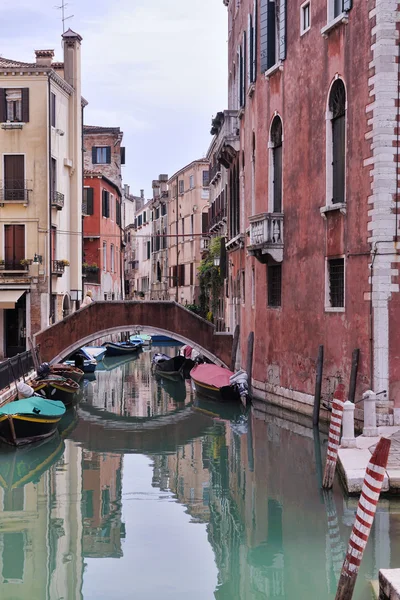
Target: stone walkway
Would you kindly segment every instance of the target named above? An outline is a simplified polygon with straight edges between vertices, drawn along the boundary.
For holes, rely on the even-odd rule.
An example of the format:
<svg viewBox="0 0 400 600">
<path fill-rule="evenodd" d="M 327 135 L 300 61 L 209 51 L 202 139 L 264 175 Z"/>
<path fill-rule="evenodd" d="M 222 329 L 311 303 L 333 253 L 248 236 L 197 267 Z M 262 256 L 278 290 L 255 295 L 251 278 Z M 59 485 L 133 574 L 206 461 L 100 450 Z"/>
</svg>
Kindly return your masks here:
<svg viewBox="0 0 400 600">
<path fill-rule="evenodd" d="M 349 494 L 359 494 L 361 491 L 366 468 L 372 454 L 381 436 L 388 437 L 392 441 L 386 473 L 382 489 L 382 491 L 392 493 L 400 493 L 400 427 L 394 427 L 384 426 L 378 428 L 379 437 L 368 437 L 360 436 L 356 438 L 357 448 L 339 448 L 338 459 L 338 468 L 346 489 Z"/>
</svg>

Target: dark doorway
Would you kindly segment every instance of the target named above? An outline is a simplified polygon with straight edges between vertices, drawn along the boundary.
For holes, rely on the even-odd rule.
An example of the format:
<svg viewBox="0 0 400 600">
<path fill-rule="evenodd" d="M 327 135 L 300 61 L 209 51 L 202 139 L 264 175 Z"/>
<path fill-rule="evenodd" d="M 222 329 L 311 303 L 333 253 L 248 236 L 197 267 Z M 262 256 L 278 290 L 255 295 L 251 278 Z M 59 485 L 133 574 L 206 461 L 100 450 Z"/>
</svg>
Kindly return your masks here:
<svg viewBox="0 0 400 600">
<path fill-rule="evenodd" d="M 23 294 L 16 304 L 14 309 L 5 309 L 5 355 L 9 358 L 25 351 L 26 349 L 26 294 Z"/>
</svg>

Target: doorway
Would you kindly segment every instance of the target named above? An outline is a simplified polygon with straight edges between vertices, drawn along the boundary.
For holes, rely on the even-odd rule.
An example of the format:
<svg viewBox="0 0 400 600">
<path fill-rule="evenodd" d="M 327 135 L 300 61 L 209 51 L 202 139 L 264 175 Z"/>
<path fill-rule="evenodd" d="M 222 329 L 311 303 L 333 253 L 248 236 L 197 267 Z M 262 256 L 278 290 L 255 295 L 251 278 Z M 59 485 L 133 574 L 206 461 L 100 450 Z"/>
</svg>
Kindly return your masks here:
<svg viewBox="0 0 400 600">
<path fill-rule="evenodd" d="M 17 302 L 14 309 L 7 309 L 4 311 L 5 315 L 5 356 L 9 358 L 19 353 L 25 352 L 26 348 L 26 293 L 24 293 Z"/>
</svg>

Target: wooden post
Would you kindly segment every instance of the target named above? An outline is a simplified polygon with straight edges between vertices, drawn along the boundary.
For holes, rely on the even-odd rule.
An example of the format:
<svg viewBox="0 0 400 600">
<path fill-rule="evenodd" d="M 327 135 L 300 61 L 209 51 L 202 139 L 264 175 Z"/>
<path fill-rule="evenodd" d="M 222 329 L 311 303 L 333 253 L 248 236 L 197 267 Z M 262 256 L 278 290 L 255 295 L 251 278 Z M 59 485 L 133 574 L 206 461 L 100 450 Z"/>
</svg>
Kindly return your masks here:
<svg viewBox="0 0 400 600">
<path fill-rule="evenodd" d="M 315 397 L 314 395 L 313 427 L 318 427 L 319 423 L 319 417 L 321 397 L 322 376 L 323 372 L 324 346 L 320 344 L 318 354 L 316 370 Z"/>
<path fill-rule="evenodd" d="M 233 338 L 232 350 L 231 359 L 231 370 L 234 371 L 235 369 L 236 362 L 236 358 L 238 347 L 239 341 L 240 329 L 239 325 L 236 325 Z"/>
<path fill-rule="evenodd" d="M 248 338 L 247 351 L 247 355 L 246 370 L 248 378 L 248 391 L 250 397 L 251 395 L 251 389 L 252 367 L 253 363 L 254 341 L 254 331 L 250 332 Z"/>
<path fill-rule="evenodd" d="M 316 471 L 317 481 L 319 492 L 320 490 L 321 501 L 324 502 L 324 498 L 322 494 L 323 472 L 321 450 L 320 433 L 318 427 L 314 427 L 313 430 L 314 450 Z"/>
<path fill-rule="evenodd" d="M 349 395 L 348 400 L 354 404 L 355 399 L 356 385 L 358 369 L 360 351 L 359 349 L 355 349 L 352 354 L 352 361 L 350 381 L 349 388 Z"/>
<path fill-rule="evenodd" d="M 335 582 L 334 580 L 334 585 L 337 586 L 343 562 L 345 547 L 341 540 L 338 517 L 332 490 L 323 490 L 323 494 L 326 511 L 330 549 L 330 553 Z"/>
<path fill-rule="evenodd" d="M 354 524 L 350 538 L 346 556 L 343 564 L 335 600 L 351 600 L 353 593 L 359 569 L 374 519 L 386 470 L 391 443 L 390 439 L 382 438 L 378 443 L 367 467 L 356 515 L 356 519 Z"/>
<path fill-rule="evenodd" d="M 37 371 L 39 366 L 39 363 L 37 355 L 31 337 L 29 337 L 28 340 L 32 358 L 35 370 Z"/>
<path fill-rule="evenodd" d="M 13 420 L 13 416 L 11 415 L 7 415 L 9 423 L 10 429 L 14 444 L 16 445 L 16 435 Z"/>
<path fill-rule="evenodd" d="M 329 431 L 328 444 L 326 462 L 323 483 L 323 488 L 328 489 L 332 488 L 336 468 L 338 449 L 340 441 L 341 428 L 345 393 L 345 389 L 343 384 L 339 384 L 335 390 L 332 406 L 332 412 Z"/>
</svg>

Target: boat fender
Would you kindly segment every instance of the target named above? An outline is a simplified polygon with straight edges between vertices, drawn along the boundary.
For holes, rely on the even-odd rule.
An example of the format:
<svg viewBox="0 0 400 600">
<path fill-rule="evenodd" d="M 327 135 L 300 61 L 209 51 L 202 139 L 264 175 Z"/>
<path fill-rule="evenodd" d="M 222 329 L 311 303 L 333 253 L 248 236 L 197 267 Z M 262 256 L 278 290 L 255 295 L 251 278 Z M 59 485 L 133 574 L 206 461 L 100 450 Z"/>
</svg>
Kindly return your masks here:
<svg viewBox="0 0 400 600">
<path fill-rule="evenodd" d="M 237 387 L 240 395 L 242 396 L 247 395 L 248 391 L 248 378 L 247 374 L 244 370 L 240 370 L 230 377 L 230 384 Z"/>
<path fill-rule="evenodd" d="M 33 411 L 35 414 L 39 414 L 41 411 L 41 410 L 35 407 L 34 409 L 33 407 Z"/>
<path fill-rule="evenodd" d="M 18 382 L 17 385 L 18 399 L 22 399 L 32 397 L 34 394 L 34 389 L 30 386 L 27 384 L 23 382 Z"/>
</svg>

